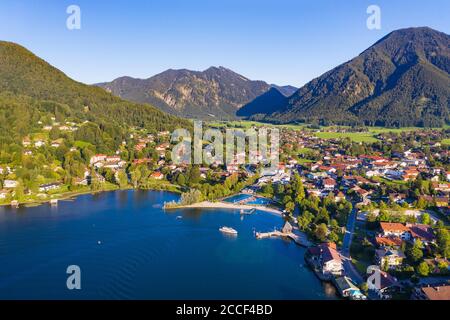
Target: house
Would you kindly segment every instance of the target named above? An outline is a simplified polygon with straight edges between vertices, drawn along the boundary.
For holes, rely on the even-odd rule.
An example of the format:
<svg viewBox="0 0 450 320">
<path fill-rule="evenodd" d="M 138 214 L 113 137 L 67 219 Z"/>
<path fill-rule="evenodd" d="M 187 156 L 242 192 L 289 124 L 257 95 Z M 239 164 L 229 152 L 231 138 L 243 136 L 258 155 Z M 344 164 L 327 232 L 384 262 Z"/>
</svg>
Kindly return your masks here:
<svg viewBox="0 0 450 320">
<path fill-rule="evenodd" d="M 161 180 L 165 177 L 164 176 L 161 172 L 153 172 L 151 175 L 152 178 L 157 180 Z"/>
<path fill-rule="evenodd" d="M 324 188 L 328 190 L 332 190 L 334 189 L 336 185 L 336 181 L 333 179 L 331 178 L 327 178 L 322 181 L 322 183 Z"/>
<path fill-rule="evenodd" d="M 335 194 L 335 202 L 341 202 L 345 200 L 345 194 L 343 192 L 339 191 Z"/>
<path fill-rule="evenodd" d="M 16 188 L 18 184 L 18 182 L 14 180 L 10 180 L 6 179 L 8 180 L 4 180 L 3 185 L 4 188 L 9 189 Z"/>
<path fill-rule="evenodd" d="M 106 155 L 102 154 L 97 154 L 93 156 L 92 156 L 90 160 L 90 162 L 91 166 L 93 164 L 101 161 L 105 161 L 106 157 Z"/>
<path fill-rule="evenodd" d="M 425 244 L 429 244 L 435 242 L 436 237 L 435 236 L 433 230 L 430 226 L 421 224 L 407 224 L 406 227 L 408 227 L 412 239 L 415 241 L 419 239 Z"/>
<path fill-rule="evenodd" d="M 338 277 L 333 279 L 333 282 L 338 290 L 341 296 L 345 298 L 349 298 L 352 300 L 365 300 L 366 298 L 361 292 L 359 288 L 352 282 L 350 278 L 344 276 L 342 277 Z"/>
<path fill-rule="evenodd" d="M 119 155 L 111 155 L 113 156 L 108 156 L 103 160 L 106 162 L 117 162 L 121 161 L 121 159 Z"/>
<path fill-rule="evenodd" d="M 51 147 L 53 147 L 57 148 L 63 143 L 63 139 L 58 139 L 51 142 Z"/>
<path fill-rule="evenodd" d="M 380 222 L 380 224 L 381 234 L 385 237 L 396 237 L 400 238 L 404 240 L 409 240 L 411 235 L 410 236 L 409 228 L 404 225 L 400 223 L 396 223 Z"/>
<path fill-rule="evenodd" d="M 402 177 L 402 178 L 404 181 L 415 180 L 419 174 L 419 170 L 418 172 L 417 169 L 413 168 L 409 169 L 404 170 Z"/>
<path fill-rule="evenodd" d="M 3 189 L 1 190 L 0 191 L 0 199 L 4 199 L 8 196 L 9 192 L 8 190 Z"/>
<path fill-rule="evenodd" d="M 383 248 L 381 249 L 377 249 L 375 252 L 375 257 L 376 261 L 380 267 L 382 267 L 386 266 L 389 268 L 394 268 L 398 266 L 402 265 L 403 261 L 406 257 L 402 251 L 394 249 Z"/>
<path fill-rule="evenodd" d="M 371 191 L 368 191 L 364 189 L 357 187 L 356 187 L 352 189 L 355 193 L 356 197 L 359 201 L 363 202 L 367 200 L 369 195 L 371 194 Z"/>
<path fill-rule="evenodd" d="M 25 137 L 22 141 L 22 145 L 25 147 L 27 147 L 31 145 L 31 141 L 29 137 Z"/>
<path fill-rule="evenodd" d="M 74 178 L 74 184 L 77 185 L 88 185 L 88 181 L 87 177 L 83 177 L 85 178 Z"/>
<path fill-rule="evenodd" d="M 375 241 L 378 247 L 382 248 L 383 247 L 387 247 L 398 248 L 401 246 L 402 242 L 403 241 L 399 238 L 391 237 L 375 237 Z"/>
<path fill-rule="evenodd" d="M 327 244 L 322 244 L 318 246 L 320 251 L 319 258 L 322 268 L 322 273 L 325 275 L 333 275 L 337 276 L 341 275 L 344 269 L 343 266 L 343 262 L 339 254 L 336 249 L 336 245 L 333 243 L 325 243 Z"/>
<path fill-rule="evenodd" d="M 163 143 L 159 145 L 154 149 L 159 152 L 163 152 L 164 151 L 170 147 L 170 144 L 168 143 Z"/>
<path fill-rule="evenodd" d="M 388 273 L 380 270 L 373 270 L 373 272 L 369 274 L 369 279 L 373 277 L 375 278 L 374 281 L 368 281 L 368 289 L 376 294 L 379 299 L 388 299 L 392 298 L 392 293 L 398 290 L 400 286 L 396 278 L 392 276 Z"/>
<path fill-rule="evenodd" d="M 291 233 L 292 233 L 293 228 L 291 224 L 287 221 L 286 221 L 282 229 L 282 232 L 286 234 Z"/>
<path fill-rule="evenodd" d="M 49 183 L 40 185 L 39 187 L 39 191 L 42 192 L 49 192 L 47 191 L 58 189 L 61 185 L 61 183 L 57 182 L 52 182 L 54 183 Z"/>
<path fill-rule="evenodd" d="M 36 142 L 35 140 L 34 146 L 37 148 L 39 148 L 45 145 L 45 142 L 42 140 L 37 140 Z"/>
<path fill-rule="evenodd" d="M 146 144 L 145 142 L 141 142 L 137 144 L 136 144 L 134 148 L 137 151 L 142 151 L 145 147 L 146 149 Z"/>
<path fill-rule="evenodd" d="M 426 286 L 418 288 L 417 287 L 413 293 L 412 298 L 412 299 L 419 300 L 450 300 L 450 285 L 448 284 L 442 284 L 444 285 L 434 286 Z"/>
</svg>

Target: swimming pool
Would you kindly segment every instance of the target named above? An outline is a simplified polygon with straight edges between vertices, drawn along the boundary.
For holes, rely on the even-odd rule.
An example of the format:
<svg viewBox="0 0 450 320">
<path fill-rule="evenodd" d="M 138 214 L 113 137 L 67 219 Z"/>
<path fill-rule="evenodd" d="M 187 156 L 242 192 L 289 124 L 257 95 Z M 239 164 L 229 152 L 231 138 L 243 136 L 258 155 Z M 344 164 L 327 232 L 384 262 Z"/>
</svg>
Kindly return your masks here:
<svg viewBox="0 0 450 320">
<path fill-rule="evenodd" d="M 260 197 L 256 197 L 252 200 L 246 201 L 244 201 L 253 197 L 253 195 L 245 194 L 237 194 L 223 200 L 226 202 L 233 203 L 245 202 L 245 204 L 252 205 L 268 205 L 272 203 L 273 202 L 269 199 Z"/>
<path fill-rule="evenodd" d="M 261 205 L 269 205 L 271 202 L 271 200 L 266 198 L 260 198 L 258 197 L 253 200 L 246 203 L 246 204 Z"/>
<path fill-rule="evenodd" d="M 237 203 L 250 198 L 252 197 L 252 195 L 244 194 L 236 194 L 238 195 L 234 195 L 228 198 L 224 199 L 225 202 L 233 203 Z"/>
</svg>

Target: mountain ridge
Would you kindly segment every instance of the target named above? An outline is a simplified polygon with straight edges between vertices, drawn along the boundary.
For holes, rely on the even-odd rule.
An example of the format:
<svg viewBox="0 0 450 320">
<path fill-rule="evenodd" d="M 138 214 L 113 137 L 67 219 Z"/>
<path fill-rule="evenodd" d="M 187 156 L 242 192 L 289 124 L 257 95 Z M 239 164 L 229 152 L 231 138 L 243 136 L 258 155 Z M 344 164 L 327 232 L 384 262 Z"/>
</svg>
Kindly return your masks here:
<svg viewBox="0 0 450 320">
<path fill-rule="evenodd" d="M 108 93 L 102 89 L 77 82 L 24 47 L 12 42 L 0 41 L 0 142 L 16 140 L 34 130 L 39 121 L 53 117 L 60 119 L 75 119 L 81 122 L 86 121 L 94 123 L 111 146 L 120 143 L 119 139 L 123 139 L 123 134 L 133 126 L 155 131 L 171 130 L 181 126 L 187 127 L 191 125 L 188 121 L 165 113 L 149 105 L 135 103 L 123 100 Z M 116 137 L 112 132 L 118 133 Z"/>
<path fill-rule="evenodd" d="M 290 86 L 283 86 L 271 85 L 263 81 L 250 79 L 222 66 L 217 67 L 212 66 L 202 71 L 196 71 L 185 69 L 168 69 L 149 78 L 143 79 L 134 78 L 127 76 L 117 78 L 113 81 L 95 84 L 120 97 L 128 100 L 155 105 L 160 109 L 169 113 L 189 118 L 212 119 L 230 120 L 236 118 L 236 111 L 249 102 L 266 92 L 273 87 L 286 94 L 290 94 L 297 88 Z"/>
<path fill-rule="evenodd" d="M 446 34 L 427 27 L 409 28 L 392 31 L 354 58 L 332 69 L 309 82 L 294 93 L 285 104 L 279 106 L 278 110 L 269 114 L 250 115 L 250 118 L 277 123 L 298 122 L 320 122 L 326 124 L 335 124 L 395 126 L 441 126 L 450 121 L 449 103 L 450 99 L 450 37 Z"/>
</svg>

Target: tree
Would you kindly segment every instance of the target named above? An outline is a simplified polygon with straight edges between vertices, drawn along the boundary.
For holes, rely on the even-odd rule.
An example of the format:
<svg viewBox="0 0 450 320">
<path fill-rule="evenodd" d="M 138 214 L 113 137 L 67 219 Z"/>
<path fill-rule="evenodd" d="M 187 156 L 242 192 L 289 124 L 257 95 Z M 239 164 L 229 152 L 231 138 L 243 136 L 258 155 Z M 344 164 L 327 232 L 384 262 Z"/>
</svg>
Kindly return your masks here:
<svg viewBox="0 0 450 320">
<path fill-rule="evenodd" d="M 285 195 L 283 198 L 282 202 L 286 205 L 287 203 L 292 202 L 292 199 L 290 195 Z"/>
<path fill-rule="evenodd" d="M 336 232 L 332 231 L 331 231 L 328 236 L 328 240 L 332 242 L 337 242 L 339 239 L 339 237 Z"/>
<path fill-rule="evenodd" d="M 315 219 L 316 223 L 320 223 L 321 222 L 327 224 L 328 224 L 330 219 L 329 214 L 327 210 L 327 209 L 322 207 L 321 209 L 320 207 L 318 214 Z"/>
<path fill-rule="evenodd" d="M 186 179 L 184 175 L 185 174 L 180 173 L 177 178 L 176 180 L 177 184 L 181 186 L 185 186 L 186 184 Z"/>
<path fill-rule="evenodd" d="M 128 179 L 127 175 L 124 170 L 119 170 L 117 174 L 117 181 L 120 188 L 123 188 L 127 187 L 128 183 Z"/>
<path fill-rule="evenodd" d="M 421 262 L 417 268 L 417 272 L 420 273 L 418 274 L 425 277 L 426 275 L 427 277 L 430 271 L 429 265 L 424 261 L 422 262 Z"/>
<path fill-rule="evenodd" d="M 140 167 L 135 167 L 131 170 L 130 174 L 131 178 L 131 182 L 132 182 L 134 188 L 137 188 L 139 182 L 141 178 L 141 172 L 139 168 Z"/>
<path fill-rule="evenodd" d="M 94 172 L 94 174 L 91 172 L 90 186 L 92 191 L 98 191 L 102 189 L 102 184 L 98 178 Z"/>
<path fill-rule="evenodd" d="M 22 181 L 18 181 L 16 186 L 14 195 L 14 199 L 19 201 L 19 202 L 23 200 L 25 195 L 23 183 Z"/>
<path fill-rule="evenodd" d="M 297 219 L 299 228 L 303 231 L 307 229 L 311 223 L 314 217 L 314 216 L 311 212 L 307 211 L 304 211 Z"/>
<path fill-rule="evenodd" d="M 189 184 L 192 185 L 199 183 L 201 176 L 200 170 L 198 165 L 194 165 L 191 169 L 189 173 Z"/>
<path fill-rule="evenodd" d="M 423 215 L 422 213 L 421 219 L 422 223 L 428 225 L 431 223 L 430 215 L 428 213 L 424 213 Z"/>
<path fill-rule="evenodd" d="M 409 250 L 408 253 L 409 256 L 413 262 L 417 262 L 423 257 L 423 253 L 422 249 L 423 245 L 421 240 L 419 239 L 417 239 Z"/>
<path fill-rule="evenodd" d="M 272 196 L 274 192 L 273 188 L 271 183 L 267 183 L 269 184 L 264 185 L 262 189 L 262 192 L 267 195 Z"/>
<path fill-rule="evenodd" d="M 437 231 L 437 240 L 438 250 L 441 255 L 445 258 L 446 258 L 450 257 L 450 234 L 448 230 L 443 227 L 439 227 Z"/>
<path fill-rule="evenodd" d="M 328 233 L 328 229 L 326 225 L 327 224 L 322 223 L 317 226 L 314 232 L 315 237 L 320 241 L 324 242 L 327 238 Z"/>
<path fill-rule="evenodd" d="M 372 223 L 376 221 L 377 217 L 377 215 L 372 211 L 370 211 L 367 216 L 367 221 Z"/>
<path fill-rule="evenodd" d="M 387 259 L 384 259 L 383 262 L 382 266 L 382 270 L 386 272 L 389 270 L 389 263 Z"/>
<path fill-rule="evenodd" d="M 180 204 L 183 205 L 189 205 L 194 203 L 201 202 L 203 198 L 202 194 L 199 190 L 195 189 L 193 189 L 186 192 L 181 195 Z"/>
<path fill-rule="evenodd" d="M 286 211 L 290 214 L 292 214 L 295 208 L 295 203 L 291 201 L 290 201 L 288 202 L 287 202 L 285 207 Z"/>
</svg>

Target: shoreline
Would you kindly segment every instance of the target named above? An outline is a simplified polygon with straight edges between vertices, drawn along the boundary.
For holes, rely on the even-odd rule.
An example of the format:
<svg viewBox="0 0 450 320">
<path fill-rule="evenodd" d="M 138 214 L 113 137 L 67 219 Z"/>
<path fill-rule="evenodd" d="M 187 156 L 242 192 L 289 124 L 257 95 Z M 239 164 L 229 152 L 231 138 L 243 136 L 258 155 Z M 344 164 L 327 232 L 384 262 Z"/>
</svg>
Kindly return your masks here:
<svg viewBox="0 0 450 320">
<path fill-rule="evenodd" d="M 267 212 L 273 213 L 283 217 L 283 212 L 280 210 L 263 206 L 255 205 L 247 205 L 241 204 L 239 205 L 231 203 L 227 203 L 222 201 L 216 202 L 207 201 L 203 201 L 189 205 L 182 205 L 171 207 L 164 207 L 165 210 L 170 210 L 188 208 L 199 208 L 206 209 L 210 208 L 213 209 L 221 209 L 244 210 L 250 210 L 254 209 Z"/>
<path fill-rule="evenodd" d="M 19 202 L 18 206 L 28 207 L 32 207 L 42 205 L 46 203 L 50 204 L 51 200 L 65 201 L 69 201 L 79 196 L 86 195 L 92 195 L 110 192 L 119 191 L 130 190 L 153 191 L 159 191 L 180 194 L 180 192 L 171 190 L 158 189 L 144 188 L 134 188 L 130 186 L 130 187 L 94 191 L 90 190 L 69 192 L 65 193 L 51 195 L 55 197 L 52 198 L 48 198 L 40 200 L 36 199 L 20 202 Z M 0 207 L 7 206 L 11 206 L 11 202 L 6 203 L 0 203 Z"/>
</svg>

